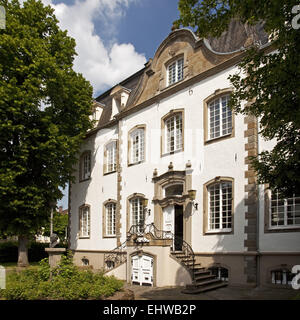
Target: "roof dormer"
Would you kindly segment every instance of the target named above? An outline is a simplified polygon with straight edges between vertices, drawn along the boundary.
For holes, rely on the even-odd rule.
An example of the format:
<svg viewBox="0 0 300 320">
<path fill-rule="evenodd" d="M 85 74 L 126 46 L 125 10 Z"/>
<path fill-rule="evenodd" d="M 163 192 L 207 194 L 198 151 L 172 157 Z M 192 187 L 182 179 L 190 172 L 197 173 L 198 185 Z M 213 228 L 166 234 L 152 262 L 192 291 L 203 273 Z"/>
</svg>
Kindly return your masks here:
<svg viewBox="0 0 300 320">
<path fill-rule="evenodd" d="M 111 91 L 110 95 L 112 96 L 112 110 L 111 119 L 115 116 L 122 110 L 124 109 L 127 103 L 131 90 L 126 88 L 119 85 L 118 85 Z"/>
<path fill-rule="evenodd" d="M 95 121 L 95 127 L 97 126 L 102 114 L 103 110 L 103 109 L 105 106 L 104 104 L 97 102 L 99 101 L 94 100 L 92 106 L 92 115 L 90 117 L 91 120 Z"/>
</svg>

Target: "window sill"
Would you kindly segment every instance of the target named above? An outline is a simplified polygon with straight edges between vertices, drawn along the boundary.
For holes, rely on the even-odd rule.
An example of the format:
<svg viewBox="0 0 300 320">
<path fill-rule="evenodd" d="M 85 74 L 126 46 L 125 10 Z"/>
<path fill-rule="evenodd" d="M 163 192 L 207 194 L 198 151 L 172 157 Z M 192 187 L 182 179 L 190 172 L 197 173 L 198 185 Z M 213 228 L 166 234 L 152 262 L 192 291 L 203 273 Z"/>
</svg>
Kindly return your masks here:
<svg viewBox="0 0 300 320">
<path fill-rule="evenodd" d="M 138 165 L 145 162 L 145 160 L 141 160 L 143 161 L 139 161 L 134 163 L 128 163 L 128 167 L 129 167 L 133 166 Z"/>
<path fill-rule="evenodd" d="M 171 84 L 167 84 L 165 87 L 160 90 L 161 92 L 169 89 L 184 81 L 184 79 L 185 78 L 181 79 Z"/>
<path fill-rule="evenodd" d="M 104 176 L 112 174 L 117 172 L 116 171 L 115 169 L 114 171 L 106 172 L 103 174 Z"/>
<path fill-rule="evenodd" d="M 231 229 L 222 229 L 218 230 L 209 230 L 205 232 L 205 235 L 213 235 L 228 234 L 232 234 L 233 232 L 233 230 Z"/>
<path fill-rule="evenodd" d="M 300 227 L 299 225 L 297 226 L 293 226 L 287 227 L 289 226 L 279 227 L 270 227 L 264 231 L 267 233 L 277 233 L 294 232 L 298 232 L 300 231 Z"/>
<path fill-rule="evenodd" d="M 162 154 L 161 157 L 164 157 L 176 154 L 184 151 L 184 149 L 179 149 L 181 150 L 171 151 L 172 152 Z"/>
<path fill-rule="evenodd" d="M 232 133 L 224 135 L 222 135 L 222 136 L 207 140 L 203 143 L 206 145 L 211 144 L 215 142 L 219 142 L 221 140 L 225 140 L 231 138 L 235 137 L 234 136 L 233 131 Z"/>
<path fill-rule="evenodd" d="M 90 236 L 79 236 L 79 239 L 90 239 Z"/>
<path fill-rule="evenodd" d="M 104 234 L 103 239 L 112 239 L 116 238 L 116 235 L 105 235 Z"/>
</svg>

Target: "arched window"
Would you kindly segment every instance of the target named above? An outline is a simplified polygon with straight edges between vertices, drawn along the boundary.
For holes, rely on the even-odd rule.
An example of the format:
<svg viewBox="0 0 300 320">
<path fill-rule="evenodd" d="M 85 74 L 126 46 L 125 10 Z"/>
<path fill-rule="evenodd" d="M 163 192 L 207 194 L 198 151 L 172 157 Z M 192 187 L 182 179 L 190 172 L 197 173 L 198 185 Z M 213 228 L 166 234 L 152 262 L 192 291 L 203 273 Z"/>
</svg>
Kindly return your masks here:
<svg viewBox="0 0 300 320">
<path fill-rule="evenodd" d="M 112 141 L 107 144 L 106 145 L 104 151 L 104 174 L 114 172 L 116 171 L 117 163 L 117 141 Z"/>
<path fill-rule="evenodd" d="M 91 152 L 89 151 L 85 151 L 80 157 L 80 164 L 79 171 L 80 173 L 79 180 L 82 181 L 89 179 L 91 175 Z"/>
<path fill-rule="evenodd" d="M 175 61 L 171 62 L 167 67 L 167 86 L 169 86 L 183 79 L 183 74 L 184 60 L 183 56 Z"/>
<path fill-rule="evenodd" d="M 233 207 L 234 189 L 234 179 L 229 177 L 216 177 L 216 178 L 208 182 L 204 186 L 204 194 L 203 198 L 204 212 L 203 219 L 204 217 L 204 231 L 206 234 L 213 233 L 228 233 L 233 232 L 233 213 L 234 205 Z"/>
<path fill-rule="evenodd" d="M 169 186 L 165 187 L 165 197 L 174 196 L 182 196 L 183 192 L 183 184 L 181 183 L 177 184 L 173 184 Z"/>
<path fill-rule="evenodd" d="M 90 206 L 86 205 L 84 205 L 79 208 L 79 236 L 82 238 L 86 238 L 90 236 Z"/>
<path fill-rule="evenodd" d="M 135 164 L 144 161 L 145 157 L 145 128 L 143 127 L 138 127 L 134 129 L 129 133 L 129 164 Z"/>
<path fill-rule="evenodd" d="M 130 200 L 130 221 L 131 226 L 136 226 L 136 231 L 138 232 L 142 232 L 144 226 L 145 220 L 145 212 L 143 202 L 143 198 L 141 197 L 135 197 Z"/>
<path fill-rule="evenodd" d="M 163 134 L 162 139 L 162 153 L 167 154 L 171 154 L 175 152 L 183 150 L 184 142 L 184 132 L 183 123 L 184 125 L 183 116 L 183 110 L 172 110 L 162 118 L 162 130 Z"/>
<path fill-rule="evenodd" d="M 234 115 L 228 105 L 229 104 L 231 88 L 225 89 L 219 89 L 215 91 L 215 93 L 204 100 L 204 137 L 205 143 L 210 143 L 216 141 L 220 139 L 230 138 L 234 136 Z"/>
<path fill-rule="evenodd" d="M 116 234 L 116 201 L 108 201 L 104 206 L 105 213 L 104 226 L 104 236 L 111 237 L 115 236 Z"/>
</svg>

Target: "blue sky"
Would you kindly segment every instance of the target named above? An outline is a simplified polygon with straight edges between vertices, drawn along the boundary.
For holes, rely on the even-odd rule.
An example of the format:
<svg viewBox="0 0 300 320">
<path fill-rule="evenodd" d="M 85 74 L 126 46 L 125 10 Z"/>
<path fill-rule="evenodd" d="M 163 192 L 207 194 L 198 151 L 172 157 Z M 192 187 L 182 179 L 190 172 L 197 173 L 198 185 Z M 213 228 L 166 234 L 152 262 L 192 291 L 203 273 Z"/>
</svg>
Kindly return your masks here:
<svg viewBox="0 0 300 320">
<path fill-rule="evenodd" d="M 76 50 L 78 54 L 75 60 L 74 67 L 76 71 L 81 73 L 92 83 L 95 97 L 142 68 L 147 61 L 154 56 L 156 50 L 160 44 L 168 35 L 171 31 L 172 24 L 179 16 L 177 0 L 80 0 L 42 0 L 44 4 L 49 4 L 55 9 L 55 13 L 60 23 L 61 28 L 68 30 L 69 35 L 76 39 Z M 67 195 L 57 203 L 67 209 Z"/>
</svg>

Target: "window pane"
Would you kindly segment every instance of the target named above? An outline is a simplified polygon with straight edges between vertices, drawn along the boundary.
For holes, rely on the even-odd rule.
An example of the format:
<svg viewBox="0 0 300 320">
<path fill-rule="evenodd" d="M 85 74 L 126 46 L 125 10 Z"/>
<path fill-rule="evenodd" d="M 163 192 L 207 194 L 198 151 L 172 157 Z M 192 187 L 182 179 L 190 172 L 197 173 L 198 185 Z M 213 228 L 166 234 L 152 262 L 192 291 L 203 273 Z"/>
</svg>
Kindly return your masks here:
<svg viewBox="0 0 300 320">
<path fill-rule="evenodd" d="M 181 113 L 171 117 L 165 122 L 166 130 L 166 149 L 167 153 L 183 149 L 182 148 L 182 117 Z"/>
<path fill-rule="evenodd" d="M 106 146 L 107 160 L 107 172 L 111 172 L 116 170 L 116 142 L 114 141 L 108 145 Z"/>
<path fill-rule="evenodd" d="M 131 161 L 132 163 L 136 163 L 144 160 L 144 129 L 140 129 L 136 130 L 132 133 L 131 138 L 132 151 L 131 155 L 132 157 Z"/>
<path fill-rule="evenodd" d="M 115 218 L 116 208 L 116 204 L 112 203 L 106 206 L 106 231 L 107 235 L 115 235 Z"/>
<path fill-rule="evenodd" d="M 138 226 L 137 229 L 137 231 L 141 231 L 144 225 L 144 208 L 142 204 L 142 199 L 140 198 L 136 198 L 132 200 L 131 201 L 131 211 L 132 221 L 132 225 Z"/>
</svg>

